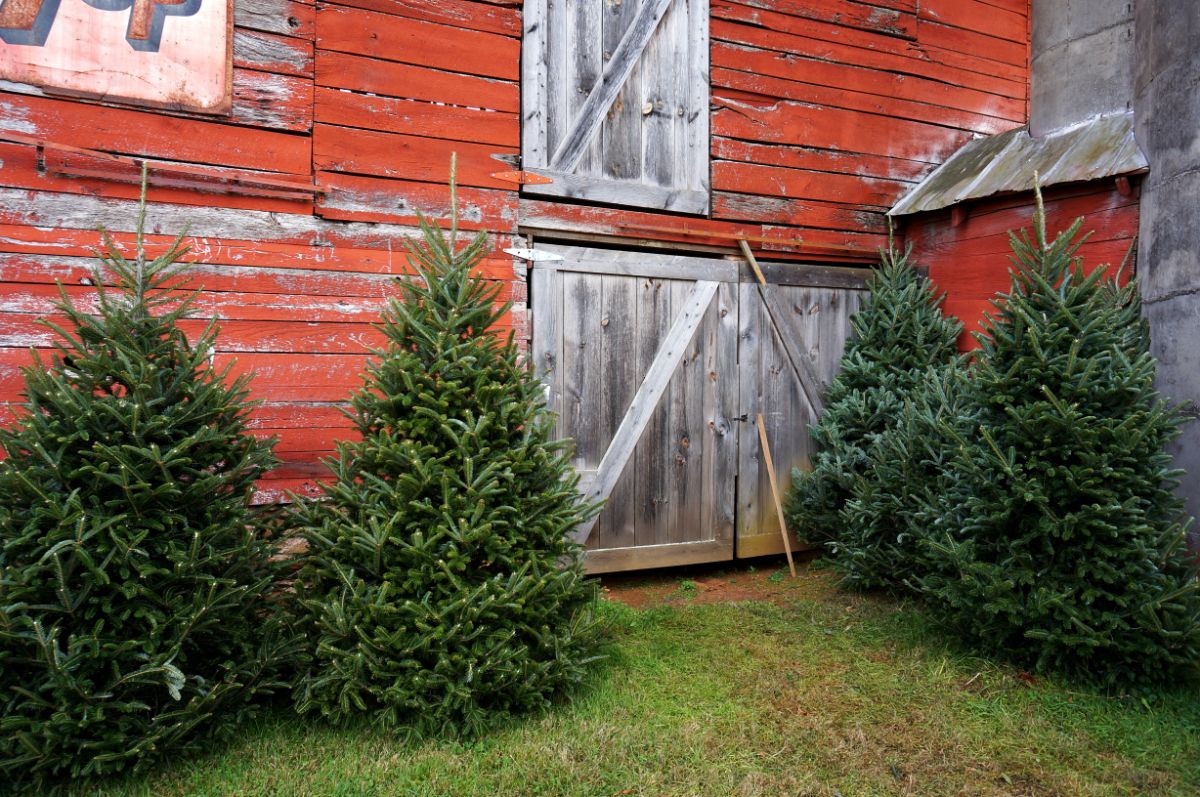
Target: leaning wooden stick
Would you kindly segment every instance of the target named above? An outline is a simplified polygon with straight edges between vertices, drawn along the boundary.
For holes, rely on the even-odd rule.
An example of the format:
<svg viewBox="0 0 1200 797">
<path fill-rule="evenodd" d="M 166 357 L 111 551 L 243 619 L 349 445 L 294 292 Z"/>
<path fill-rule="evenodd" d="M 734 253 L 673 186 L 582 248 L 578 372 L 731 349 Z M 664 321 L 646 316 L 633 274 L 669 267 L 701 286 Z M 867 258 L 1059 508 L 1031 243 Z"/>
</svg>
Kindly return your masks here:
<svg viewBox="0 0 1200 797">
<path fill-rule="evenodd" d="M 757 425 L 763 456 L 767 468 L 772 495 L 777 513 L 781 535 L 790 571 L 792 577 L 796 578 L 796 570 L 793 558 L 783 510 L 773 461 L 767 437 L 763 416 L 760 412 L 756 417 Z"/>
</svg>

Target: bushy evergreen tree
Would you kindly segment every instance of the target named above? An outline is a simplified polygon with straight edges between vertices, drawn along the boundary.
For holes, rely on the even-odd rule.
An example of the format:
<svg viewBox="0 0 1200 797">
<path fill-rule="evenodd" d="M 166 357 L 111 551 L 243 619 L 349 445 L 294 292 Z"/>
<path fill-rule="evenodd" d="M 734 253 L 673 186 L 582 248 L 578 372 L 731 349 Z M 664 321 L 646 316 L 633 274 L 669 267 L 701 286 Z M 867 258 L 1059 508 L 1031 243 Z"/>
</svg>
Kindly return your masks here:
<svg viewBox="0 0 1200 797">
<path fill-rule="evenodd" d="M 947 529 L 959 529 L 952 507 L 946 506 L 946 498 L 962 475 L 954 466 L 961 440 L 971 435 L 978 424 L 978 399 L 972 373 L 965 358 L 954 358 L 947 364 L 929 369 L 906 398 L 892 425 L 880 435 L 868 458 L 867 464 L 851 483 L 850 497 L 841 511 L 840 535 L 829 543 L 829 559 L 848 585 L 860 589 L 882 588 L 894 592 L 916 591 L 914 583 L 929 571 L 929 549 L 923 542 L 931 536 L 941 537 Z"/>
<path fill-rule="evenodd" d="M 0 768 L 9 784 L 95 775 L 132 767 L 226 729 L 252 710 L 256 699 L 291 679 L 282 669 L 292 652 L 282 619 L 269 598 L 276 578 L 270 543 L 259 536 L 249 505 L 256 479 L 274 463 L 270 445 L 247 434 L 247 382 L 209 364 L 217 330 L 211 325 L 193 342 L 176 325 L 190 310 L 194 295 L 179 296 L 180 240 L 161 256 L 147 260 L 142 247 L 145 186 L 137 226 L 137 256 L 127 260 L 108 237 L 95 278 L 99 300 L 95 316 L 75 307 L 64 293 L 58 307 L 69 323 L 61 327 L 44 321 L 57 335 L 53 356 L 24 369 L 26 410 L 13 428 L 0 431 L 0 444 L 8 457 L 0 465 Z"/>
<path fill-rule="evenodd" d="M 389 342 L 366 371 L 365 386 L 352 397 L 353 418 L 362 440 L 340 444 L 324 501 L 309 504 L 305 521 L 310 549 L 300 586 L 309 618 L 313 661 L 298 690 L 298 707 L 340 721 L 363 715 L 382 725 L 424 734 L 472 735 L 505 715 L 545 707 L 554 695 L 581 678 L 595 648 L 594 586 L 584 578 L 580 549 L 567 534 L 596 510 L 581 504 L 566 442 L 552 440 L 553 420 L 544 408 L 543 387 L 524 363 L 511 334 L 502 340 L 492 329 L 508 309 L 497 301 L 499 289 L 472 272 L 489 245 L 483 232 L 463 248 L 422 219 L 423 245 L 408 245 L 417 279 L 401 283 L 401 297 L 388 305 L 381 327 Z"/>
<path fill-rule="evenodd" d="M 1200 652 L 1200 592 L 1184 549 L 1185 520 L 1165 444 L 1178 433 L 1179 418 L 1154 389 L 1155 364 L 1135 285 L 1119 287 L 1103 267 L 1087 273 L 1077 256 L 1079 222 L 1048 243 L 1040 197 L 1034 235 L 1012 236 L 1014 270 L 1011 291 L 996 301 L 994 314 L 985 320 L 978 366 L 979 429 L 963 438 L 957 467 L 962 475 L 947 498 L 960 534 L 944 533 L 930 548 L 938 567 L 921 584 L 935 609 L 976 644 L 1037 670 L 1053 671 L 1113 686 L 1168 678 L 1195 666 Z"/>
<path fill-rule="evenodd" d="M 811 432 L 817 449 L 810 472 L 793 471 L 793 491 L 785 509 L 788 526 L 802 539 L 814 544 L 839 540 L 844 532 L 841 513 L 857 477 L 869 464 L 872 448 L 901 412 L 905 400 L 930 367 L 948 363 L 956 354 L 956 341 L 962 327 L 957 320 L 942 315 L 941 299 L 928 279 L 909 264 L 907 255 L 889 247 L 871 277 L 869 298 L 851 321 L 852 335 L 842 359 L 839 372 L 829 388 L 824 411 Z"/>
</svg>

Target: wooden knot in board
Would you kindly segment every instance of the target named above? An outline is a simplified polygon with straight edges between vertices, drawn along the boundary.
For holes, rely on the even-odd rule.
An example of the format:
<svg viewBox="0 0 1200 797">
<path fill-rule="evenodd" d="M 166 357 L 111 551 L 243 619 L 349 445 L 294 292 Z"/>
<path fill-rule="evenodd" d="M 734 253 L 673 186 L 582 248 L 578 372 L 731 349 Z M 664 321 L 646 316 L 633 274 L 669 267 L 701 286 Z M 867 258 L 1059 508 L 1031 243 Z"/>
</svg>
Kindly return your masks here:
<svg viewBox="0 0 1200 797">
<path fill-rule="evenodd" d="M 609 318 L 606 317 L 601 320 L 600 325 L 603 327 L 607 327 L 609 324 Z"/>
</svg>

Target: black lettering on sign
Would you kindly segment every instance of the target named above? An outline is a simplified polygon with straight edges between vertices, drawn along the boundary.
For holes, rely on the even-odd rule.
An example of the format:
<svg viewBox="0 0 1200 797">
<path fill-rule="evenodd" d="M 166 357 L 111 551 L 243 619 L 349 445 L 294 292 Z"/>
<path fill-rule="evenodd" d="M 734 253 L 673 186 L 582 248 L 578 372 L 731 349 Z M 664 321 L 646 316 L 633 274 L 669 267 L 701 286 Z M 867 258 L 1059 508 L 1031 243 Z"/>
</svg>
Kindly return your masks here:
<svg viewBox="0 0 1200 797">
<path fill-rule="evenodd" d="M 192 16 L 200 9 L 201 0 L 84 0 L 88 5 L 99 10 L 118 11 L 129 10 L 130 14 L 125 37 L 132 48 L 142 51 L 157 52 L 160 46 L 163 28 L 167 16 Z M 0 0 L 0 39 L 6 43 L 43 46 L 56 18 L 60 0 Z"/>
</svg>

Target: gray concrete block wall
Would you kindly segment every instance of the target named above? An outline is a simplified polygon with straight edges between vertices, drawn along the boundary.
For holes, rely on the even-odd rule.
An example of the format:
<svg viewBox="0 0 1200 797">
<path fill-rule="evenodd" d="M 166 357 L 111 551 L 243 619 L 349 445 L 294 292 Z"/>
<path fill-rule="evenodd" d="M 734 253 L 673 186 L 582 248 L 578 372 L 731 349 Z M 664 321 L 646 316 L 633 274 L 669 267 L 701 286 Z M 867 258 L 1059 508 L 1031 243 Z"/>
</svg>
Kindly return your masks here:
<svg viewBox="0 0 1200 797">
<path fill-rule="evenodd" d="M 1137 0 L 1135 11 L 1135 40 L 1134 101 L 1137 140 L 1152 168 L 1142 187 L 1138 275 L 1153 339 L 1153 352 L 1159 359 L 1159 389 L 1171 401 L 1188 405 L 1187 412 L 1196 419 L 1200 405 L 1200 43 L 1200 3 L 1195 0 Z M 1173 448 L 1177 465 L 1187 471 L 1182 487 L 1191 515 L 1200 518 L 1200 420 L 1191 421 Z M 1193 549 L 1200 549 L 1200 529 L 1193 528 Z"/>
<path fill-rule="evenodd" d="M 1032 12 L 1030 133 L 1037 137 L 1101 114 L 1129 110 L 1133 96 L 1134 24 L 1133 0 L 1033 0 Z"/>
</svg>

